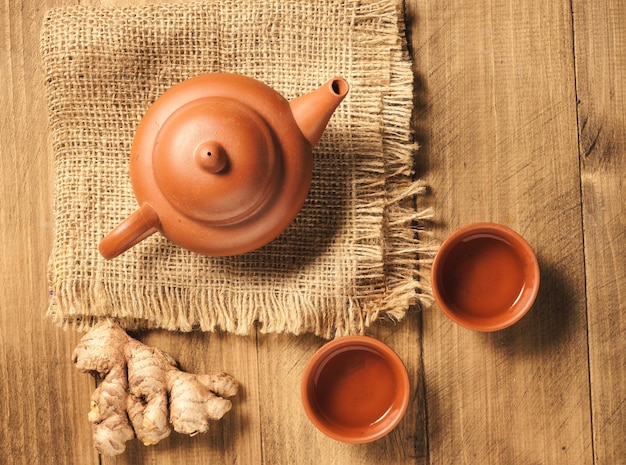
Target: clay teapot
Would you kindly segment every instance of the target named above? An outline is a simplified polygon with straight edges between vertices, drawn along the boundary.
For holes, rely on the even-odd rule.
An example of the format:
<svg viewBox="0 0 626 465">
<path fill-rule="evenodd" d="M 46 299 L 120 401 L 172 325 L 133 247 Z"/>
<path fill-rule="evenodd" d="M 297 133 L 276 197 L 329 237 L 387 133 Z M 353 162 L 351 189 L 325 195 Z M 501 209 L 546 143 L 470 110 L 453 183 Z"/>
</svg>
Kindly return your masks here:
<svg viewBox="0 0 626 465">
<path fill-rule="evenodd" d="M 312 177 L 312 147 L 317 143 L 333 113 L 348 92 L 349 84 L 341 77 L 334 78 L 315 91 L 288 101 L 268 86 L 254 79 L 240 75 L 216 73 L 193 77 L 167 90 L 148 110 L 138 126 L 131 150 L 130 163 L 130 178 L 140 207 L 106 236 L 100 243 L 99 250 L 105 258 L 112 259 L 158 231 L 177 245 L 200 254 L 213 256 L 236 255 L 254 250 L 272 241 L 292 222 L 306 200 Z"/>
</svg>

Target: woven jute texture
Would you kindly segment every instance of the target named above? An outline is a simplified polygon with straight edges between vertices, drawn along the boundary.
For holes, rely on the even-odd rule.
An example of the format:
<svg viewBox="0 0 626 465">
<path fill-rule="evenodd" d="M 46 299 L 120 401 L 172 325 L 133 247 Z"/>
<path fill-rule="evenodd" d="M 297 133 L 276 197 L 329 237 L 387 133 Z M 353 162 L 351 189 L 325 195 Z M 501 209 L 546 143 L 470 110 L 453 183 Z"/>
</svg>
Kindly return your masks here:
<svg viewBox="0 0 626 465">
<path fill-rule="evenodd" d="M 409 307 L 431 298 L 425 274 L 429 263 L 418 235 L 419 219 L 426 214 L 415 205 L 423 186 L 412 177 L 415 151 L 411 129 L 413 76 L 405 42 L 401 6 L 397 1 L 335 0 L 214 0 L 202 2 L 109 8 L 73 7 L 51 10 L 46 14 L 41 39 L 55 166 L 54 222 L 55 238 L 49 264 L 50 303 L 47 314 L 57 324 L 82 331 L 103 318 L 116 318 L 127 328 L 165 328 L 169 330 L 219 330 L 248 335 L 251 331 L 300 333 L 311 332 L 326 338 L 364 332 L 377 318 L 401 319 Z M 288 99 L 310 92 L 337 74 L 347 78 L 352 90 L 336 111 L 319 144 L 314 149 L 314 175 L 308 199 L 296 219 L 279 238 L 255 252 L 233 257 L 204 257 L 178 247 L 157 233 L 110 262 L 99 256 L 98 241 L 138 207 L 129 177 L 129 154 L 136 126 L 151 103 L 171 86 L 187 78 L 212 71 L 245 74 L 268 84 Z"/>
</svg>

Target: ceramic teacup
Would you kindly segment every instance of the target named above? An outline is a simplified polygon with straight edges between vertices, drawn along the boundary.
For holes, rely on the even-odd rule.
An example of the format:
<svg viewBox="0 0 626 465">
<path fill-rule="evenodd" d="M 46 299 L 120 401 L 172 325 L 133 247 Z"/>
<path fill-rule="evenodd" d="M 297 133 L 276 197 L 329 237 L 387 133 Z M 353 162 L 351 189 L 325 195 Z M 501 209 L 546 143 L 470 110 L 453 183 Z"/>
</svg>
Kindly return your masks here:
<svg viewBox="0 0 626 465">
<path fill-rule="evenodd" d="M 334 340 L 321 347 L 310 360 L 304 371 L 301 387 L 302 402 L 305 410 L 312 423 L 322 432 L 335 440 L 355 444 L 372 442 L 386 435 L 396 427 L 404 415 L 407 407 L 410 393 L 409 381 L 406 369 L 400 358 L 389 346 L 374 338 L 366 336 L 345 336 Z"/>
<path fill-rule="evenodd" d="M 442 243 L 434 259 L 431 274 L 434 296 L 441 310 L 455 322 L 469 329 L 481 331 L 495 331 L 509 327 L 521 319 L 531 308 L 537 295 L 540 281 L 540 273 L 536 256 L 527 241 L 515 231 L 503 225 L 492 223 L 473 223 L 465 226 L 457 230 Z"/>
</svg>

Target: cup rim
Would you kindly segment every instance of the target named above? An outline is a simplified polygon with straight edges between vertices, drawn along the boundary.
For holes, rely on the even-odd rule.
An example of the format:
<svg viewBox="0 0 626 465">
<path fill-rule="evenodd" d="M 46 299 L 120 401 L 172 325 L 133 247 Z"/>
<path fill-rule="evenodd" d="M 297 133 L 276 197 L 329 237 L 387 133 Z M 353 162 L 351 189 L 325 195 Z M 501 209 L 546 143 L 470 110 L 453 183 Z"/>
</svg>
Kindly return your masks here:
<svg viewBox="0 0 626 465">
<path fill-rule="evenodd" d="M 342 336 L 327 343 L 317 350 L 307 364 L 302 375 L 301 388 L 301 400 L 306 414 L 316 428 L 330 438 L 346 443 L 361 444 L 372 442 L 383 437 L 392 431 L 402 419 L 408 406 L 410 391 L 410 386 L 408 374 L 404 364 L 396 352 L 390 347 L 378 339 L 363 335 Z M 312 381 L 316 371 L 324 360 L 341 349 L 351 345 L 370 348 L 374 350 L 388 362 L 396 379 L 397 392 L 393 402 L 394 408 L 386 414 L 384 419 L 364 431 L 360 429 L 350 430 L 349 428 L 335 427 L 327 421 L 323 417 L 317 410 L 311 397 L 313 390 Z"/>
<path fill-rule="evenodd" d="M 433 261 L 431 271 L 431 281 L 434 298 L 440 308 L 451 320 L 468 329 L 485 332 L 490 332 L 508 328 L 520 320 L 532 307 L 537 297 L 540 281 L 540 271 L 536 256 L 531 246 L 519 233 L 507 226 L 498 223 L 488 222 L 477 222 L 468 224 L 457 229 L 443 241 L 438 250 Z M 520 296 L 513 306 L 506 310 L 508 317 L 500 313 L 486 318 L 470 317 L 449 305 L 441 289 L 441 281 L 438 277 L 442 271 L 443 265 L 451 250 L 464 239 L 479 233 L 487 233 L 506 240 L 525 263 L 525 276 L 524 287 Z"/>
</svg>

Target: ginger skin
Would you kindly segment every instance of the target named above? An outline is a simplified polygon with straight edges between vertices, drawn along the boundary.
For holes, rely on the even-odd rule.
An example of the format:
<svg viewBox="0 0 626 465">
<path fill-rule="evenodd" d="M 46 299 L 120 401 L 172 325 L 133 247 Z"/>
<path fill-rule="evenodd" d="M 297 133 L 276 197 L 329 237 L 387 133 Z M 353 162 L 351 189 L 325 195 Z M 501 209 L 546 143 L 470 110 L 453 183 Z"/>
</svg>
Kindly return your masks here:
<svg viewBox="0 0 626 465">
<path fill-rule="evenodd" d="M 132 338 L 116 322 L 104 321 L 96 326 L 80 340 L 72 355 L 72 360 L 80 371 L 89 372 L 102 379 L 91 398 L 91 409 L 87 419 L 93 424 L 94 445 L 101 454 L 110 456 L 124 453 L 126 442 L 136 437 L 146 445 L 153 445 L 170 435 L 172 429 L 179 433 L 190 435 L 206 432 L 209 427 L 209 420 L 220 420 L 231 408 L 231 403 L 227 398 L 237 394 L 238 385 L 232 376 L 225 373 L 214 375 L 196 375 L 181 371 L 172 357 L 156 348 L 147 346 Z"/>
</svg>

